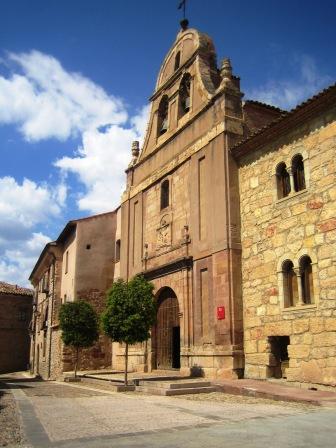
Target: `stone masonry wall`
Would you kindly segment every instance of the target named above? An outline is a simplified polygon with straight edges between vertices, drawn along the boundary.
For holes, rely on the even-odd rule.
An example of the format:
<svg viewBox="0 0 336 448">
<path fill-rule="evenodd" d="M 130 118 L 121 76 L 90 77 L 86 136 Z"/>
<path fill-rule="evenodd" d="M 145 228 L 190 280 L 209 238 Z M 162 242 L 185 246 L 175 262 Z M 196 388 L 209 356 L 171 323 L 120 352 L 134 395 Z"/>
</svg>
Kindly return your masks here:
<svg viewBox="0 0 336 448">
<path fill-rule="evenodd" d="M 245 158 L 240 165 L 240 191 L 242 230 L 242 262 L 244 317 L 245 361 L 245 376 L 249 378 L 265 378 L 269 376 L 272 363 L 268 336 L 289 336 L 291 342 L 288 347 L 289 363 L 286 373 L 288 381 L 330 385 L 336 385 L 336 210 L 335 206 L 336 192 L 336 125 L 334 112 L 309 123 L 270 146 Z M 284 260 L 291 259 L 296 270 L 302 255 L 308 255 L 312 259 L 313 282 L 313 304 L 285 308 L 284 304 L 281 267 Z M 277 164 L 284 161 L 288 167 L 294 155 L 299 154 L 303 156 L 305 169 L 306 189 L 277 200 L 275 173 Z"/>
<path fill-rule="evenodd" d="M 0 293 L 0 373 L 4 373 L 22 370 L 26 370 L 29 363 L 29 336 L 28 329 L 32 313 L 32 296 L 2 293 Z"/>
<path fill-rule="evenodd" d="M 112 346 L 110 339 L 107 336 L 100 334 L 98 341 L 90 348 L 80 350 L 80 354 L 78 366 L 78 370 L 95 370 L 103 368 L 107 368 L 111 366 L 112 358 L 111 346 Z M 94 289 L 88 290 L 80 290 L 77 296 L 91 304 L 99 315 L 104 310 L 106 301 L 106 293 L 104 293 Z M 64 365 L 63 370 L 68 371 L 73 370 L 74 366 L 74 360 L 75 352 L 70 348 L 63 346 L 63 361 Z"/>
</svg>

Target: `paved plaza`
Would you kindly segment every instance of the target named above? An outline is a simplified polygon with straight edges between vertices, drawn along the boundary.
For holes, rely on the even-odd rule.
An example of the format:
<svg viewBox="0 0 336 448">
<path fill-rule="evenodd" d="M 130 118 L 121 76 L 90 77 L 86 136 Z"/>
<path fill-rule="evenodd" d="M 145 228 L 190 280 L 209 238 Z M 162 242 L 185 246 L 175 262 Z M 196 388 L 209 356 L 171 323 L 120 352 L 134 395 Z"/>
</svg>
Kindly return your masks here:
<svg viewBox="0 0 336 448">
<path fill-rule="evenodd" d="M 263 446 L 274 447 L 334 448 L 336 437 L 336 408 L 316 407 L 295 403 L 274 402 L 266 400 L 232 396 L 219 393 L 188 397 L 174 397 L 150 396 L 137 393 L 120 393 L 101 391 L 78 385 L 60 383 L 9 379 L 7 382 L 19 406 L 25 437 L 25 441 L 20 445 L 27 447 L 154 447 L 222 447 L 238 447 L 251 448 Z"/>
</svg>

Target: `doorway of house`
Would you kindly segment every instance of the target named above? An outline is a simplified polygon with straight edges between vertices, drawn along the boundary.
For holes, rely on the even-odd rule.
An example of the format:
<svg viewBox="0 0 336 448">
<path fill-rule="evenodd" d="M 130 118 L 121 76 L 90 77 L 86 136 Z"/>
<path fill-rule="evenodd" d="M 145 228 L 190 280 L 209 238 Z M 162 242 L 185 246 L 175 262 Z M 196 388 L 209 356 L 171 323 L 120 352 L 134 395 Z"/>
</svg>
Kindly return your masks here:
<svg viewBox="0 0 336 448">
<path fill-rule="evenodd" d="M 270 357 L 269 372 L 268 377 L 273 378 L 287 378 L 286 371 L 289 364 L 288 347 L 290 340 L 289 336 L 269 336 L 270 352 L 271 352 Z"/>
<path fill-rule="evenodd" d="M 154 330 L 154 350 L 155 354 L 154 361 L 154 368 L 159 369 L 180 369 L 180 333 L 179 310 L 178 300 L 174 292 L 171 288 L 167 287 L 160 291 L 158 298 L 158 302 L 157 321 Z"/>
</svg>

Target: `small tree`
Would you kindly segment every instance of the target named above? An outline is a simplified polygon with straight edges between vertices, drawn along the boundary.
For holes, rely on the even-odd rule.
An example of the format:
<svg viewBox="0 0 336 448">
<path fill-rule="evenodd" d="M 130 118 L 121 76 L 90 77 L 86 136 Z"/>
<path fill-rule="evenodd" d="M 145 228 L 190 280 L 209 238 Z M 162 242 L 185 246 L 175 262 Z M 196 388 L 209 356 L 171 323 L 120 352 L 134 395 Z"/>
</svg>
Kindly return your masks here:
<svg viewBox="0 0 336 448">
<path fill-rule="evenodd" d="M 69 302 L 62 305 L 59 312 L 60 327 L 62 331 L 62 339 L 65 345 L 73 347 L 76 351 L 75 364 L 75 379 L 77 375 L 78 357 L 79 349 L 82 348 L 91 347 L 98 338 L 99 336 L 99 327 L 97 314 L 91 305 L 85 301 L 79 300 L 80 301 Z"/>
<path fill-rule="evenodd" d="M 156 318 L 156 306 L 153 294 L 154 285 L 141 276 L 136 276 L 127 283 L 122 280 L 118 280 L 107 293 L 107 307 L 101 318 L 103 330 L 114 342 L 125 343 L 125 385 L 127 385 L 128 357 L 128 346 L 134 344 L 146 341 L 150 336 L 149 330 L 154 323 Z"/>
</svg>

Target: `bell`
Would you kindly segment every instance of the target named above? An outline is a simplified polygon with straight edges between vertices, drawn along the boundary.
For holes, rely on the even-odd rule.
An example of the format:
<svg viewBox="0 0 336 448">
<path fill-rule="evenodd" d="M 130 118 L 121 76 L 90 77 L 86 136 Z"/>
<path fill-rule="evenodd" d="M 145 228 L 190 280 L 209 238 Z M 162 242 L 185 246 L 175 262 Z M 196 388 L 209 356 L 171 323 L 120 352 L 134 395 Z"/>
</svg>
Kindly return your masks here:
<svg viewBox="0 0 336 448">
<path fill-rule="evenodd" d="M 161 133 L 165 133 L 167 131 L 168 127 L 168 119 L 166 118 L 162 121 L 161 132 Z"/>
</svg>

